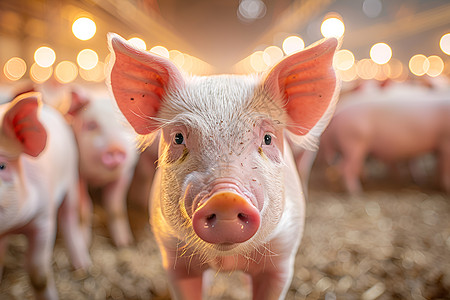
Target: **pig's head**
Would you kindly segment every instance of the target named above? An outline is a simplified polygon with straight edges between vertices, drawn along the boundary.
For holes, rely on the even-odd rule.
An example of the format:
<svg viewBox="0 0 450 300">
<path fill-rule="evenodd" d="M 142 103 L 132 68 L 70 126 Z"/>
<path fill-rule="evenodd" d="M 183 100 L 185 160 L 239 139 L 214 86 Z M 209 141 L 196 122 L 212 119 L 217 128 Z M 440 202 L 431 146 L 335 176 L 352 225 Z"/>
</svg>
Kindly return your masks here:
<svg viewBox="0 0 450 300">
<path fill-rule="evenodd" d="M 27 93 L 18 96 L 11 102 L 4 104 L 0 106 L 0 232 L 8 220 L 7 216 L 15 216 L 14 212 L 20 208 L 21 203 L 20 199 L 21 195 L 24 191 L 22 177 L 23 179 L 23 172 L 20 160 L 20 156 L 24 155 L 36 157 L 42 152 L 45 147 L 47 139 L 47 134 L 45 129 L 38 119 L 38 111 L 40 104 L 40 97 L 38 93 Z"/>
<path fill-rule="evenodd" d="M 81 175 L 91 182 L 102 184 L 115 180 L 120 174 L 130 158 L 134 155 L 131 151 L 135 152 L 135 135 L 129 127 L 123 126 L 125 121 L 122 116 L 118 115 L 112 106 L 110 99 L 100 97 L 95 99 L 82 90 L 73 90 L 71 104 L 67 118 L 69 118 L 77 140 L 80 154 L 80 171 Z"/>
<path fill-rule="evenodd" d="M 304 137 L 314 132 L 321 132 L 328 121 L 334 106 L 336 78 L 332 65 L 333 55 L 337 46 L 337 39 L 329 39 L 284 59 L 264 76 L 255 75 L 241 76 L 222 75 L 205 77 L 185 77 L 169 60 L 135 49 L 119 36 L 109 34 L 109 46 L 113 54 L 109 83 L 119 108 L 138 134 L 148 135 L 160 130 L 159 165 L 161 174 L 160 197 L 161 212 L 171 233 L 197 250 L 220 255 L 249 252 L 268 240 L 281 218 L 284 208 L 284 174 L 285 132 Z"/>
</svg>

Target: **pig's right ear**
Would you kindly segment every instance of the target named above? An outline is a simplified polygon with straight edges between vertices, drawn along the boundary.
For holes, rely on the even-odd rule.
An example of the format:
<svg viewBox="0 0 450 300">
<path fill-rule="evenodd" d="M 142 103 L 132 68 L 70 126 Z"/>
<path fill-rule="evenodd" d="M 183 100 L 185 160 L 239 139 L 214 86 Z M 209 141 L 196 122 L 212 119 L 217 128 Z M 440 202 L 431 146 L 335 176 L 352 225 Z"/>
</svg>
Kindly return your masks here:
<svg viewBox="0 0 450 300">
<path fill-rule="evenodd" d="M 136 49 L 125 40 L 116 34 L 108 33 L 108 43 L 112 56 L 110 63 L 110 72 L 109 83 L 119 108 L 125 117 L 138 134 L 148 134 L 158 129 L 159 125 L 155 119 L 162 102 L 164 95 L 170 91 L 181 87 L 184 83 L 183 76 L 174 64 L 167 59 L 141 50 Z"/>
<path fill-rule="evenodd" d="M 20 144 L 23 152 L 34 157 L 36 157 L 42 152 L 46 145 L 47 138 L 47 134 L 45 129 L 38 118 L 38 110 L 41 104 L 39 93 L 25 93 L 15 98 L 9 105 L 2 122 L 2 129 L 6 135 Z"/>
<path fill-rule="evenodd" d="M 89 99 L 86 97 L 82 96 L 79 92 L 75 91 L 71 91 L 71 102 L 70 107 L 68 111 L 68 115 L 75 116 L 90 103 Z"/>
</svg>

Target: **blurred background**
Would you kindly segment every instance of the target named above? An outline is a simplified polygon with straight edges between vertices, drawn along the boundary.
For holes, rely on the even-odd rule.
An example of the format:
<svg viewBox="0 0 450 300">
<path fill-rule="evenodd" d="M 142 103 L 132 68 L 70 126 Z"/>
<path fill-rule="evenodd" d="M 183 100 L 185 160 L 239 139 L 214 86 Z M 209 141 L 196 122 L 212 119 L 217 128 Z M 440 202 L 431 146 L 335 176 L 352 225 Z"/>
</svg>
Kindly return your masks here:
<svg viewBox="0 0 450 300">
<path fill-rule="evenodd" d="M 445 0 L 277 0 L 195 0 L 191 1 L 175 0 L 82 0 L 78 1 L 40 0 L 2 0 L 0 4 L 0 64 L 3 68 L 0 77 L 0 83 L 7 84 L 23 79 L 30 79 L 39 83 L 52 77 L 61 82 L 101 82 L 104 78 L 104 64 L 107 59 L 106 32 L 115 32 L 148 50 L 169 57 L 190 74 L 213 74 L 229 72 L 246 73 L 263 71 L 285 55 L 297 51 L 326 36 L 344 36 L 341 51 L 336 59 L 336 65 L 346 82 L 359 78 L 383 80 L 389 78 L 404 80 L 409 76 L 431 76 L 448 75 L 450 71 L 450 28 L 450 3 Z"/>
<path fill-rule="evenodd" d="M 366 99 L 394 101 L 398 98 L 450 101 L 450 0 L 150 0 L 0 0 L 0 102 L 10 100 L 11 95 L 29 85 L 81 86 L 94 89 L 104 89 L 105 65 L 109 59 L 106 38 L 108 32 L 118 33 L 138 47 L 167 57 L 189 74 L 253 73 L 265 71 L 285 56 L 300 50 L 325 37 L 334 36 L 342 38 L 342 44 L 334 59 L 334 65 L 343 83 L 341 101 Z M 394 176 L 382 162 L 369 158 L 365 165 L 361 192 L 349 195 L 342 182 L 339 166 L 327 165 L 319 155 L 309 175 L 314 160 L 307 161 L 305 185 L 308 189 L 305 234 L 297 256 L 294 278 L 286 299 L 450 299 L 450 206 L 448 194 L 439 183 L 439 162 L 435 149 L 427 153 L 416 153 L 415 170 L 400 162 Z M 133 246 L 120 249 L 113 246 L 106 229 L 105 213 L 97 202 L 95 208 L 93 242 L 91 250 L 94 265 L 90 274 L 79 274 L 71 269 L 61 242 L 57 239 L 53 265 L 60 299 L 170 299 L 158 251 L 149 227 L 147 209 L 129 209 L 131 225 L 136 242 Z M 13 241 L 8 253 L 4 275 L 0 287 L 0 299 L 32 299 L 32 294 L 23 265 L 26 243 L 22 238 Z M 242 278 L 225 274 L 211 290 L 209 299 L 247 299 L 250 291 L 242 287 Z M 393 89 L 385 90 L 386 82 L 394 82 Z"/>
</svg>

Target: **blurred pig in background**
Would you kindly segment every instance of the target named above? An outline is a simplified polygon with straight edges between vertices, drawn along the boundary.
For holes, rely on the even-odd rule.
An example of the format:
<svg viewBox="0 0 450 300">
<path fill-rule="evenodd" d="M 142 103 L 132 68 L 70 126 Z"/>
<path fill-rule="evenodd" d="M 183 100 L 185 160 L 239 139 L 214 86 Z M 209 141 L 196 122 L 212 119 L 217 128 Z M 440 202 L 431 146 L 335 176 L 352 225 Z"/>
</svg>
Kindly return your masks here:
<svg viewBox="0 0 450 300">
<path fill-rule="evenodd" d="M 101 188 L 102 205 L 106 211 L 111 235 L 114 242 L 117 246 L 129 246 L 133 240 L 128 219 L 127 208 L 127 194 L 138 157 L 138 152 L 135 140 L 136 136 L 123 117 L 119 114 L 113 101 L 107 94 L 99 92 L 88 94 L 84 91 L 74 89 L 72 93 L 72 104 L 69 110 L 69 119 L 76 137 L 80 154 L 80 193 L 83 221 L 89 223 L 92 217 L 92 201 L 87 187 Z"/>
<path fill-rule="evenodd" d="M 320 149 L 328 163 L 339 165 L 338 169 L 346 189 L 350 193 L 354 194 L 363 191 L 360 179 L 367 158 L 371 156 L 391 166 L 404 162 L 411 162 L 427 153 L 433 153 L 437 156 L 441 185 L 445 191 L 450 192 L 450 93 L 448 88 L 426 86 L 422 84 L 398 83 L 380 84 L 372 82 L 368 82 L 342 97 L 334 116 L 321 138 Z"/>
<path fill-rule="evenodd" d="M 206 77 L 186 77 L 167 59 L 136 49 L 119 36 L 110 33 L 109 44 L 114 59 L 111 67 L 110 84 L 119 108 L 138 134 L 145 135 L 160 134 L 158 167 L 152 189 L 150 217 L 154 233 L 162 255 L 163 265 L 168 273 L 172 296 L 176 299 L 200 299 L 208 287 L 210 268 L 217 271 L 243 270 L 252 280 L 254 299 L 284 299 L 292 278 L 295 256 L 303 230 L 304 218 L 304 197 L 290 147 L 285 138 L 289 130 L 293 142 L 308 144 L 316 140 L 330 119 L 335 105 L 337 84 L 332 62 L 337 43 L 336 39 L 326 39 L 301 52 L 284 59 L 269 72 L 266 77 L 221 75 Z"/>
<path fill-rule="evenodd" d="M 83 237 L 79 222 L 78 207 L 78 156 L 75 138 L 72 131 L 60 114 L 52 108 L 41 104 L 38 93 L 28 93 L 19 96 L 11 102 L 0 106 L 0 246 L 0 277 L 7 248 L 9 234 L 24 233 L 29 240 L 26 266 L 37 299 L 58 299 L 52 272 L 51 260 L 56 232 L 57 213 L 59 208 L 59 223 L 74 267 L 85 269 L 91 264 L 87 246 Z"/>
</svg>

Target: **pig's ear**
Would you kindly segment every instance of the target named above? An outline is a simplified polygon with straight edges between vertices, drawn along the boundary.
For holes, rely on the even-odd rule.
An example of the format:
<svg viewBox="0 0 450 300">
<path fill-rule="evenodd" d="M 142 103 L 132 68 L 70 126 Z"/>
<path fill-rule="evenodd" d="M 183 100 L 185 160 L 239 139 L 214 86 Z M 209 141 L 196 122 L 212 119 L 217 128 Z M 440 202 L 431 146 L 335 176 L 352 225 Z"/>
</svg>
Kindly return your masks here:
<svg viewBox="0 0 450 300">
<path fill-rule="evenodd" d="M 136 49 L 125 40 L 116 34 L 108 33 L 108 40 L 109 48 L 112 54 L 112 61 L 110 61 L 110 74 L 109 83 L 119 108 L 123 114 L 138 134 L 148 134 L 159 128 L 155 119 L 164 95 L 170 91 L 181 87 L 184 83 L 182 75 L 175 65 L 165 58 L 143 51 Z"/>
<path fill-rule="evenodd" d="M 73 90 L 72 92 L 71 90 L 71 102 L 70 107 L 68 111 L 68 115 L 75 116 L 84 108 L 90 103 L 89 99 L 87 97 L 83 96 L 78 92 Z"/>
<path fill-rule="evenodd" d="M 270 94 L 276 98 L 281 98 L 284 106 L 290 118 L 288 125 L 288 129 L 296 135 L 307 135 L 311 130 L 321 119 L 327 111 L 333 100 L 337 84 L 336 76 L 332 64 L 333 56 L 339 42 L 334 38 L 329 38 L 322 41 L 302 51 L 292 55 L 286 58 L 276 65 L 269 73 L 264 82 L 264 87 Z"/>
<path fill-rule="evenodd" d="M 47 138 L 47 134 L 45 129 L 38 118 L 38 111 L 41 104 L 39 93 L 25 93 L 15 98 L 9 105 L 2 122 L 2 129 L 6 135 L 14 140 L 18 141 L 22 148 L 23 152 L 32 156 L 36 157 L 42 152 L 46 145 Z"/>
</svg>

